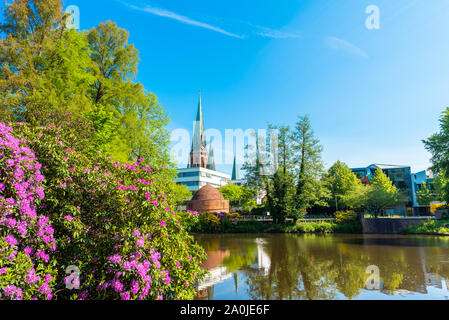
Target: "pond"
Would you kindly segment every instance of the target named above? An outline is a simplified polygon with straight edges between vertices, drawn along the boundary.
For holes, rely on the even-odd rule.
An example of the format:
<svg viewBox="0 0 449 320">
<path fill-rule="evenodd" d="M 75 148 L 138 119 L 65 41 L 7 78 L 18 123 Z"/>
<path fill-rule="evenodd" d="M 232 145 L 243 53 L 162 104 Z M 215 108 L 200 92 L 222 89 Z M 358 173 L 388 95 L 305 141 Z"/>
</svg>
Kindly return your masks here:
<svg viewBox="0 0 449 320">
<path fill-rule="evenodd" d="M 428 236 L 378 235 L 308 235 L 286 234 L 230 234 L 210 235 L 198 234 L 194 237 L 206 250 L 208 257 L 203 266 L 211 272 L 198 286 L 199 292 L 197 299 L 235 300 L 277 300 L 368 299 L 372 300 L 399 299 L 449 299 L 449 238 Z"/>
</svg>

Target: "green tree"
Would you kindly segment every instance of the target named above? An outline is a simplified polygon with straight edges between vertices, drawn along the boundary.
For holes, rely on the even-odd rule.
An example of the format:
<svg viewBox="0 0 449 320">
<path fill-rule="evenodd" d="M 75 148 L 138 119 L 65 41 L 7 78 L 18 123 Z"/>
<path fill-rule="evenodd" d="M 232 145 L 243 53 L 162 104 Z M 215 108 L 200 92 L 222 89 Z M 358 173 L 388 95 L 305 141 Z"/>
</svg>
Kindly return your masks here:
<svg viewBox="0 0 449 320">
<path fill-rule="evenodd" d="M 184 185 L 180 185 L 175 183 L 173 186 L 172 191 L 170 195 L 173 199 L 173 204 L 174 202 L 176 206 L 184 205 L 186 201 L 190 200 L 192 197 L 192 193 L 188 188 L 188 187 Z"/>
<path fill-rule="evenodd" d="M 355 211 L 360 214 L 367 209 L 368 203 L 368 195 L 370 190 L 370 186 L 361 184 L 355 186 L 355 187 L 340 197 L 340 201 L 347 207 Z"/>
<path fill-rule="evenodd" d="M 286 218 L 289 216 L 296 217 L 300 215 L 296 208 L 295 201 L 295 184 L 293 175 L 286 171 L 284 172 L 283 168 L 279 168 L 273 176 L 269 179 L 267 191 L 267 202 L 270 213 L 273 218 L 275 223 L 284 223 Z"/>
<path fill-rule="evenodd" d="M 314 205 L 327 205 L 325 200 L 328 196 L 325 189 L 323 188 L 323 184 L 320 180 L 323 172 L 323 165 L 321 155 L 323 149 L 318 138 L 316 138 L 312 129 L 308 116 L 299 117 L 299 119 L 291 135 L 292 147 L 297 179 L 296 195 L 295 199 L 297 209 L 302 210 L 309 208 Z"/>
<path fill-rule="evenodd" d="M 449 187 L 446 181 L 449 179 L 449 108 L 447 108 L 442 114 L 439 121 L 440 123 L 440 131 L 434 134 L 426 140 L 423 140 L 425 147 L 431 154 L 432 169 L 435 173 L 443 178 L 440 182 L 445 182 L 441 189 L 444 190 L 448 190 Z M 443 192 L 444 201 L 449 202 L 449 192 Z"/>
<path fill-rule="evenodd" d="M 342 208 L 348 208 L 344 200 L 340 202 L 340 199 L 344 199 L 348 192 L 352 191 L 362 185 L 360 181 L 352 170 L 343 162 L 338 161 L 332 165 L 327 172 L 324 177 L 324 182 L 326 187 L 331 195 L 329 202 L 329 207 L 335 207 L 335 211 L 338 211 L 339 207 Z"/>
<path fill-rule="evenodd" d="M 91 107 L 87 95 L 87 91 L 94 78 L 90 72 L 94 67 L 90 58 L 90 53 L 85 37 L 74 30 L 67 30 L 65 26 L 66 17 L 62 11 L 61 0 L 16 0 L 5 8 L 3 21 L 0 25 L 0 29 L 4 36 L 0 41 L 0 89 L 3 93 L 0 97 L 0 116 L 2 120 L 24 121 L 44 125 L 52 120 L 52 116 L 57 113 L 70 111 L 77 114 L 88 111 Z"/>
<path fill-rule="evenodd" d="M 241 198 L 242 194 L 242 190 L 240 186 L 237 185 L 232 183 L 228 183 L 227 185 L 223 186 L 218 189 L 222 194 L 224 198 L 230 201 L 230 206 L 235 207 L 239 206 L 239 202 Z"/>
<path fill-rule="evenodd" d="M 448 198 L 449 192 L 449 186 L 447 178 L 444 175 L 440 174 L 435 177 L 433 183 L 433 189 L 435 196 L 435 201 L 443 201 Z"/>
<path fill-rule="evenodd" d="M 278 149 L 278 157 L 277 161 L 279 166 L 283 169 L 283 173 L 286 174 L 287 171 L 291 171 L 294 167 L 293 158 L 292 142 L 291 135 L 291 130 L 289 126 L 284 126 L 271 126 L 271 128 L 278 130 L 278 141 L 277 145 Z"/>
<path fill-rule="evenodd" d="M 386 208 L 395 206 L 399 202 L 400 198 L 400 193 L 389 178 L 385 174 L 380 168 L 377 168 L 373 178 L 370 182 L 367 197 L 367 206 L 375 215 L 377 218 L 379 214 L 384 212 Z"/>
<path fill-rule="evenodd" d="M 4 36 L 0 41 L 0 87 L 3 93 L 0 98 L 0 121 L 22 121 L 37 125 L 58 124 L 67 113 L 77 118 L 78 127 L 83 122 L 85 128 L 76 132 L 83 136 L 90 132 L 90 151 L 100 150 L 112 156 L 114 160 L 128 162 L 143 158 L 147 165 L 154 167 L 165 163 L 172 167 L 169 156 L 169 133 L 166 127 L 169 119 L 153 93 L 148 93 L 141 83 L 136 82 L 138 62 L 138 52 L 132 44 L 128 44 L 129 33 L 110 21 L 102 23 L 88 32 L 80 32 L 66 29 L 67 15 L 63 14 L 61 0 L 16 0 L 6 8 L 0 29 Z"/>
<path fill-rule="evenodd" d="M 234 208 L 238 208 L 243 211 L 250 212 L 252 208 L 256 207 L 256 202 L 254 199 L 256 195 L 255 190 L 246 185 L 239 186 L 235 184 L 230 183 L 226 185 L 219 188 L 219 190 L 222 194 L 224 198 L 230 201 L 230 205 Z"/>
<path fill-rule="evenodd" d="M 106 151 L 117 160 L 128 161 L 135 161 L 140 158 L 144 158 L 151 165 L 160 165 L 164 163 L 169 163 L 169 133 L 166 127 L 169 120 L 164 110 L 159 104 L 155 95 L 146 92 L 142 84 L 134 81 L 136 77 L 139 59 L 137 50 L 133 45 L 128 43 L 129 34 L 126 30 L 119 28 L 114 22 L 108 21 L 90 30 L 87 35 L 88 42 L 90 47 L 92 59 L 96 66 L 95 79 L 88 92 L 95 109 L 88 116 L 94 123 L 101 138 L 98 144 L 101 149 Z"/>
<path fill-rule="evenodd" d="M 434 200 L 434 195 L 431 191 L 427 186 L 426 183 L 424 183 L 420 185 L 419 189 L 416 193 L 417 200 L 420 205 L 430 205 L 430 202 Z"/>
</svg>

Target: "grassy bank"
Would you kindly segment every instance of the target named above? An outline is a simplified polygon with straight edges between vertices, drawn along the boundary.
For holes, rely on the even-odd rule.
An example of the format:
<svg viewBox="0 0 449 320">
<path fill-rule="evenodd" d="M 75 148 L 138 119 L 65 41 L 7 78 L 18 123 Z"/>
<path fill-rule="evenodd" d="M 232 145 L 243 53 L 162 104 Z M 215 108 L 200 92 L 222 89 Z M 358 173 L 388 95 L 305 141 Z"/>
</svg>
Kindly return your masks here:
<svg viewBox="0 0 449 320">
<path fill-rule="evenodd" d="M 291 223 L 276 224 L 268 222 L 256 221 L 258 220 L 250 221 L 241 220 L 239 215 L 234 213 L 217 215 L 210 213 L 205 213 L 199 214 L 195 219 L 191 214 L 183 223 L 188 232 L 197 233 L 320 233 L 324 234 L 335 233 L 362 233 L 362 226 L 355 213 L 351 211 L 339 211 L 334 220 L 326 221 L 314 220 L 308 221 L 305 219 L 298 220 L 295 224 Z"/>
<path fill-rule="evenodd" d="M 284 231 L 288 233 L 362 233 L 362 227 L 360 223 L 356 221 L 353 222 L 345 223 L 338 224 L 340 223 L 324 222 L 299 222 L 292 226 L 287 226 Z"/>
<path fill-rule="evenodd" d="M 419 224 L 414 226 L 410 226 L 404 230 L 405 235 L 406 234 L 415 234 L 438 235 L 449 235 L 449 219 L 446 219 L 442 220 L 430 220 L 421 224 Z"/>
<path fill-rule="evenodd" d="M 230 224 L 222 225 L 217 228 L 194 228 L 190 231 L 197 233 L 305 233 L 329 234 L 334 233 L 361 233 L 362 229 L 361 224 L 357 222 L 340 224 L 328 222 L 299 222 L 295 224 L 278 224 L 266 223 L 258 221 L 243 221 L 235 224 Z"/>
</svg>

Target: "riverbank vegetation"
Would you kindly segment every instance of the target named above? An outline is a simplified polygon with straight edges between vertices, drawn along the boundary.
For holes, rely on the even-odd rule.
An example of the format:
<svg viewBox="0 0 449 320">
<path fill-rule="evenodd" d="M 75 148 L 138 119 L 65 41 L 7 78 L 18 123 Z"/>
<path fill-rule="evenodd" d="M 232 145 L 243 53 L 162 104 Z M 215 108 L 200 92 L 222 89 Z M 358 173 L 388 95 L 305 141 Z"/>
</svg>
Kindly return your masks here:
<svg viewBox="0 0 449 320">
<path fill-rule="evenodd" d="M 192 299 L 196 293 L 196 283 L 207 273 L 200 266 L 206 255 L 181 224 L 183 218 L 173 210 L 186 192 L 174 184 L 175 171 L 168 154 L 169 133 L 166 128 L 168 118 L 154 95 L 136 81 L 138 52 L 128 41 L 129 33 L 108 20 L 85 33 L 67 29 L 60 0 L 17 0 L 6 7 L 0 28 L 3 37 L 0 41 L 0 182 L 0 299 L 124 299 Z"/>
<path fill-rule="evenodd" d="M 408 234 L 412 234 L 435 235 L 449 235 L 449 219 L 445 219 L 443 220 L 430 220 L 421 224 L 420 224 L 406 228 L 403 233 Z"/>
<path fill-rule="evenodd" d="M 201 213 L 187 214 L 182 223 L 189 232 L 198 233 L 362 233 L 361 224 L 355 211 L 339 211 L 336 215 L 336 219 L 328 219 L 308 221 L 304 219 L 299 220 L 295 223 L 291 221 L 287 221 L 282 224 L 276 224 L 271 222 L 252 220 L 243 217 L 236 213 L 227 214 L 223 213 L 216 214 L 212 213 Z"/>
</svg>

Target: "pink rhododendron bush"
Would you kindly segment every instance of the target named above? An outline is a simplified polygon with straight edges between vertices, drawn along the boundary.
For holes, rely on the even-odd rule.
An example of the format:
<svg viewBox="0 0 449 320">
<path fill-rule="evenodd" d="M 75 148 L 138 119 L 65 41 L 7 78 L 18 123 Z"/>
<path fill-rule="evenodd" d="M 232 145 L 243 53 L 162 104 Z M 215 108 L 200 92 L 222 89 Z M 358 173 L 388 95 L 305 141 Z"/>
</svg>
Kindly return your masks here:
<svg viewBox="0 0 449 320">
<path fill-rule="evenodd" d="M 156 168 L 146 167 L 144 158 L 132 163 L 118 163 L 99 153 L 89 156 L 78 150 L 72 149 L 74 137 L 64 131 L 64 126 L 31 127 L 24 124 L 15 124 L 13 129 L 0 123 L 0 279 L 1 299 L 131 299 L 192 299 L 196 293 L 195 283 L 206 274 L 200 265 L 205 256 L 204 251 L 185 230 L 173 207 L 174 201 L 170 196 L 172 184 L 167 182 L 167 169 L 163 166 Z"/>
<path fill-rule="evenodd" d="M 54 254 L 56 248 L 53 228 L 47 215 L 37 214 L 36 207 L 44 199 L 43 182 L 44 178 L 41 173 L 41 164 L 37 162 L 34 154 L 23 142 L 12 135 L 12 128 L 0 123 L 0 287 L 2 291 L 0 295 L 1 299 L 52 299 L 52 284 L 55 278 L 52 266 L 55 262 L 49 260 L 49 256 Z"/>
</svg>

